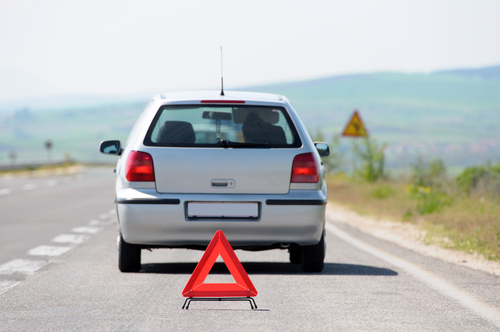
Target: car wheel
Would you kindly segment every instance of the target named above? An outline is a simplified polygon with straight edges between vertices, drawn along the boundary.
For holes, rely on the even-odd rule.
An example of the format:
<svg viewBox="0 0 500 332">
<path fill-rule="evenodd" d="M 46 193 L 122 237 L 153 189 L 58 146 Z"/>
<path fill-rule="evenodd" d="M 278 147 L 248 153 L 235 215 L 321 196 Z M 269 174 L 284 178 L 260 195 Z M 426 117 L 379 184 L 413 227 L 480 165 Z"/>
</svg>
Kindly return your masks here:
<svg viewBox="0 0 500 332">
<path fill-rule="evenodd" d="M 300 264 L 302 260 L 302 251 L 300 246 L 291 246 L 289 249 L 289 259 L 292 264 Z"/>
<path fill-rule="evenodd" d="M 324 231 L 319 243 L 315 245 L 302 247 L 302 253 L 301 270 L 304 272 L 320 272 L 324 269 L 325 248 Z"/>
<path fill-rule="evenodd" d="M 140 246 L 132 244 L 125 242 L 120 233 L 118 236 L 118 267 L 121 272 L 138 272 L 141 267 L 141 250 Z"/>
</svg>

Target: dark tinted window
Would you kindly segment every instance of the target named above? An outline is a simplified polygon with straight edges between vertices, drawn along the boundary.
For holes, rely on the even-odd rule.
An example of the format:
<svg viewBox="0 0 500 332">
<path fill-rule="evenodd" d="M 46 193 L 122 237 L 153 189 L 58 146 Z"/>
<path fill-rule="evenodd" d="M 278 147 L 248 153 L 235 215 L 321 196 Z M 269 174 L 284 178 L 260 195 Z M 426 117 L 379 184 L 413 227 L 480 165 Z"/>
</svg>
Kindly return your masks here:
<svg viewBox="0 0 500 332">
<path fill-rule="evenodd" d="M 284 108 L 265 106 L 186 105 L 168 105 L 160 108 L 153 122 L 150 127 L 144 143 L 150 146 L 205 147 L 274 147 L 285 148 L 300 147 L 301 143 L 294 126 Z"/>
</svg>

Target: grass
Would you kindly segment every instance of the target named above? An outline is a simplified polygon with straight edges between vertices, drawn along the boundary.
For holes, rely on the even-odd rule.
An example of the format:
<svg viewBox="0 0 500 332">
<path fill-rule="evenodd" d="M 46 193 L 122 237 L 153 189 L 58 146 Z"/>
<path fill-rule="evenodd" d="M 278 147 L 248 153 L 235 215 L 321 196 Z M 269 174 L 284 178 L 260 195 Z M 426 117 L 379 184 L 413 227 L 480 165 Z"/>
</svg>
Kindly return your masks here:
<svg viewBox="0 0 500 332">
<path fill-rule="evenodd" d="M 335 202 L 348 207 L 361 214 L 370 215 L 402 222 L 410 222 L 418 225 L 427 232 L 423 242 L 430 244 L 435 244 L 447 248 L 459 250 L 469 253 L 479 253 L 489 260 L 500 261 L 500 198 L 476 193 L 470 196 L 462 195 L 449 188 L 443 193 L 434 193 L 427 188 L 420 188 L 416 190 L 418 194 L 408 185 L 408 181 L 403 179 L 395 181 L 384 181 L 373 183 L 362 182 L 350 179 L 344 175 L 336 175 L 327 176 L 328 194 L 328 199 Z"/>
<path fill-rule="evenodd" d="M 34 172 L 40 174 L 42 173 L 47 174 L 53 174 L 53 173 L 57 174 L 66 172 L 82 166 L 81 164 L 73 162 L 68 161 L 58 165 L 48 165 L 32 166 L 28 166 L 24 168 L 16 169 L 0 170 L 0 175 L 23 175 Z"/>
</svg>

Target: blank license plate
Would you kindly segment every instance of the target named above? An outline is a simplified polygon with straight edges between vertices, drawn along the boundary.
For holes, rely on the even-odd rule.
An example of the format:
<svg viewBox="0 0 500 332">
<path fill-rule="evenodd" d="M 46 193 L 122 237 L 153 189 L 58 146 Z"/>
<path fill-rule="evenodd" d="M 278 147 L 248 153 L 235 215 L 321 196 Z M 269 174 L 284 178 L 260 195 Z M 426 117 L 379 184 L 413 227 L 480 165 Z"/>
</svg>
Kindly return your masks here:
<svg viewBox="0 0 500 332">
<path fill-rule="evenodd" d="M 254 218 L 252 219 L 258 218 L 258 203 L 228 203 L 196 202 L 192 202 L 188 204 L 188 217 L 191 218 Z"/>
</svg>

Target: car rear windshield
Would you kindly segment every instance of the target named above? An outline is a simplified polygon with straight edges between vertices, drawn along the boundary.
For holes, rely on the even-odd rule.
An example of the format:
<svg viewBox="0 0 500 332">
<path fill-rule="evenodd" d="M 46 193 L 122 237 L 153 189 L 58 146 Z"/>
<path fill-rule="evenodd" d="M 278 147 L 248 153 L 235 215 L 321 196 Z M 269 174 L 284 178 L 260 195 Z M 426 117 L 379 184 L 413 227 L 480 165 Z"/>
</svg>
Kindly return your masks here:
<svg viewBox="0 0 500 332">
<path fill-rule="evenodd" d="M 264 106 L 194 105 L 167 105 L 161 107 L 155 117 L 150 127 L 144 142 L 148 146 L 185 147 L 217 147 L 248 148 L 296 148 L 302 145 L 296 130 L 286 110 L 281 107 Z"/>
</svg>

